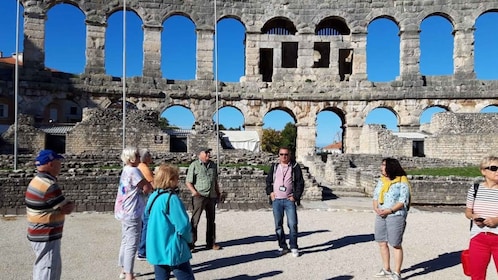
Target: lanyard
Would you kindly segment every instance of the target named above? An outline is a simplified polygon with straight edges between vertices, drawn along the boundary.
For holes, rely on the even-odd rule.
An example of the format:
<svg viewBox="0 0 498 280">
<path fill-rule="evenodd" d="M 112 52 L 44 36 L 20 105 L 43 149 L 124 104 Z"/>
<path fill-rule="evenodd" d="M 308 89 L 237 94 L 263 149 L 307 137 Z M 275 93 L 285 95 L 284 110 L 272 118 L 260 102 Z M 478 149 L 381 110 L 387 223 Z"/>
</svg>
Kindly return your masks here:
<svg viewBox="0 0 498 280">
<path fill-rule="evenodd" d="M 281 167 L 283 175 L 282 180 L 282 185 L 284 185 L 285 181 L 285 179 L 286 175 L 290 168 L 290 167 L 287 163 L 287 168 L 284 173 L 284 170 L 283 165 L 281 164 L 278 165 L 283 167 Z"/>
</svg>

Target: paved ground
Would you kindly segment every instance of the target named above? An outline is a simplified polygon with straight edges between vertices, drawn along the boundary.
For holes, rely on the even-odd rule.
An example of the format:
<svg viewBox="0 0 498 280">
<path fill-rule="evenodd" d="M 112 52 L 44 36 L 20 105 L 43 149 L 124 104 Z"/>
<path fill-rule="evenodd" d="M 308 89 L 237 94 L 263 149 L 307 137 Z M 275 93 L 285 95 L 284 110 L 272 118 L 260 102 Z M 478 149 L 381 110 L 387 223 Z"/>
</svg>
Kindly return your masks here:
<svg viewBox="0 0 498 280">
<path fill-rule="evenodd" d="M 272 213 L 268 208 L 245 211 L 220 209 L 217 213 L 217 228 L 219 244 L 225 248 L 220 251 L 198 251 L 191 261 L 196 279 L 248 280 L 253 279 L 327 279 L 331 280 L 374 279 L 373 275 L 380 267 L 379 248 L 373 240 L 373 215 L 370 198 L 342 198 L 334 200 L 313 202 L 303 201 L 299 214 L 299 243 L 301 255 L 298 259 L 289 255 L 277 258 Z M 468 222 L 458 207 L 451 210 L 426 211 L 413 207 L 408 218 L 408 224 L 404 239 L 405 257 L 402 274 L 407 279 L 435 279 L 440 280 L 469 279 L 463 275 L 460 263 L 460 251 L 468 246 Z M 113 218 L 112 213 L 74 213 L 67 218 L 62 244 L 63 264 L 63 279 L 117 279 L 120 270 L 117 266 L 117 258 L 120 240 L 120 223 Z M 26 224 L 24 216 L 12 216 L 0 218 L 0 279 L 30 279 L 32 262 L 34 257 L 25 236 Z M 153 279 L 153 268 L 145 261 L 136 261 L 136 271 L 144 274 L 136 279 Z M 489 279 L 498 279 L 493 265 L 488 271 Z M 200 225 L 200 233 L 205 232 L 204 218 Z M 198 243 L 201 247 L 205 242 L 201 239 Z"/>
</svg>

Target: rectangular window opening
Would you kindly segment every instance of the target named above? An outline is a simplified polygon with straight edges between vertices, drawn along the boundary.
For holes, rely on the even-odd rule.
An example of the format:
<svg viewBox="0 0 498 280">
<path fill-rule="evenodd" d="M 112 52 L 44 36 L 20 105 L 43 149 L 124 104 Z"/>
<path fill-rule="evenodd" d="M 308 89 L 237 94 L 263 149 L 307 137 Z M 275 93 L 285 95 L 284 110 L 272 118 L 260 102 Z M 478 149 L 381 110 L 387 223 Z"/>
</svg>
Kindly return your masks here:
<svg viewBox="0 0 498 280">
<path fill-rule="evenodd" d="M 353 59 L 353 49 L 339 49 L 339 62 L 338 60 L 339 66 L 338 64 L 339 68 L 340 81 L 349 81 L 349 78 L 352 73 Z"/>
<path fill-rule="evenodd" d="M 259 50 L 261 51 L 260 52 L 259 72 L 262 76 L 262 78 L 264 82 L 272 82 L 273 68 L 273 49 L 271 48 L 263 48 Z"/>
<path fill-rule="evenodd" d="M 329 68 L 330 62 L 330 43 L 328 42 L 315 42 L 314 45 L 314 51 L 313 55 L 314 63 L 313 68 Z"/>
<path fill-rule="evenodd" d="M 282 68 L 297 68 L 298 50 L 298 42 L 282 42 Z"/>
</svg>

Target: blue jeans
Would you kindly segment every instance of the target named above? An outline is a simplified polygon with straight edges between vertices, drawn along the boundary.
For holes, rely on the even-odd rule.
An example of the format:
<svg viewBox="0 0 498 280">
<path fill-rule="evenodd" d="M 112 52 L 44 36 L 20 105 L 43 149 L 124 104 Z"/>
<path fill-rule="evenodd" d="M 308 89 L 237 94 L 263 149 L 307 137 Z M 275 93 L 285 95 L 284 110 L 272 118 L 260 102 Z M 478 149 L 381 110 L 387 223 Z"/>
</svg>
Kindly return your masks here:
<svg viewBox="0 0 498 280">
<path fill-rule="evenodd" d="M 142 216 L 142 222 L 141 237 L 139 246 L 138 251 L 138 255 L 142 256 L 146 256 L 146 239 L 147 227 L 149 216 L 150 215 L 146 215 L 145 210 L 144 213 Z"/>
<path fill-rule="evenodd" d="M 194 280 L 195 278 L 189 261 L 186 262 L 176 266 L 160 265 L 154 265 L 155 279 L 156 280 L 163 280 L 170 279 L 170 275 L 172 271 L 177 280 Z"/>
<path fill-rule="evenodd" d="M 283 227 L 283 222 L 284 212 L 287 217 L 287 224 L 290 232 L 289 235 L 289 245 L 291 249 L 298 249 L 297 241 L 298 235 L 298 226 L 297 228 L 298 221 L 297 216 L 296 203 L 291 201 L 287 199 L 276 199 L 272 203 L 276 234 L 278 243 L 280 248 L 287 249 L 288 247 L 286 241 L 285 233 Z"/>
</svg>

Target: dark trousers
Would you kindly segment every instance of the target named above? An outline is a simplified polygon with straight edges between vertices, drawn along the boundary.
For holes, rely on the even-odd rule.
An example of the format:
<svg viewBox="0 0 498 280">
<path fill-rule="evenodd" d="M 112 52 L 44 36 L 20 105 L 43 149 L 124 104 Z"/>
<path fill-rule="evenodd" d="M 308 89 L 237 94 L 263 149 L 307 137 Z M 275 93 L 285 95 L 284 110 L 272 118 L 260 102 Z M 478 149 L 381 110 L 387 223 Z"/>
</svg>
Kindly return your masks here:
<svg viewBox="0 0 498 280">
<path fill-rule="evenodd" d="M 200 197 L 192 197 L 193 211 L 191 221 L 192 229 L 192 233 L 193 243 L 197 242 L 197 229 L 203 209 L 206 213 L 207 226 L 206 235 L 206 247 L 212 247 L 215 243 L 215 216 L 216 198 L 211 198 L 199 196 Z"/>
</svg>

